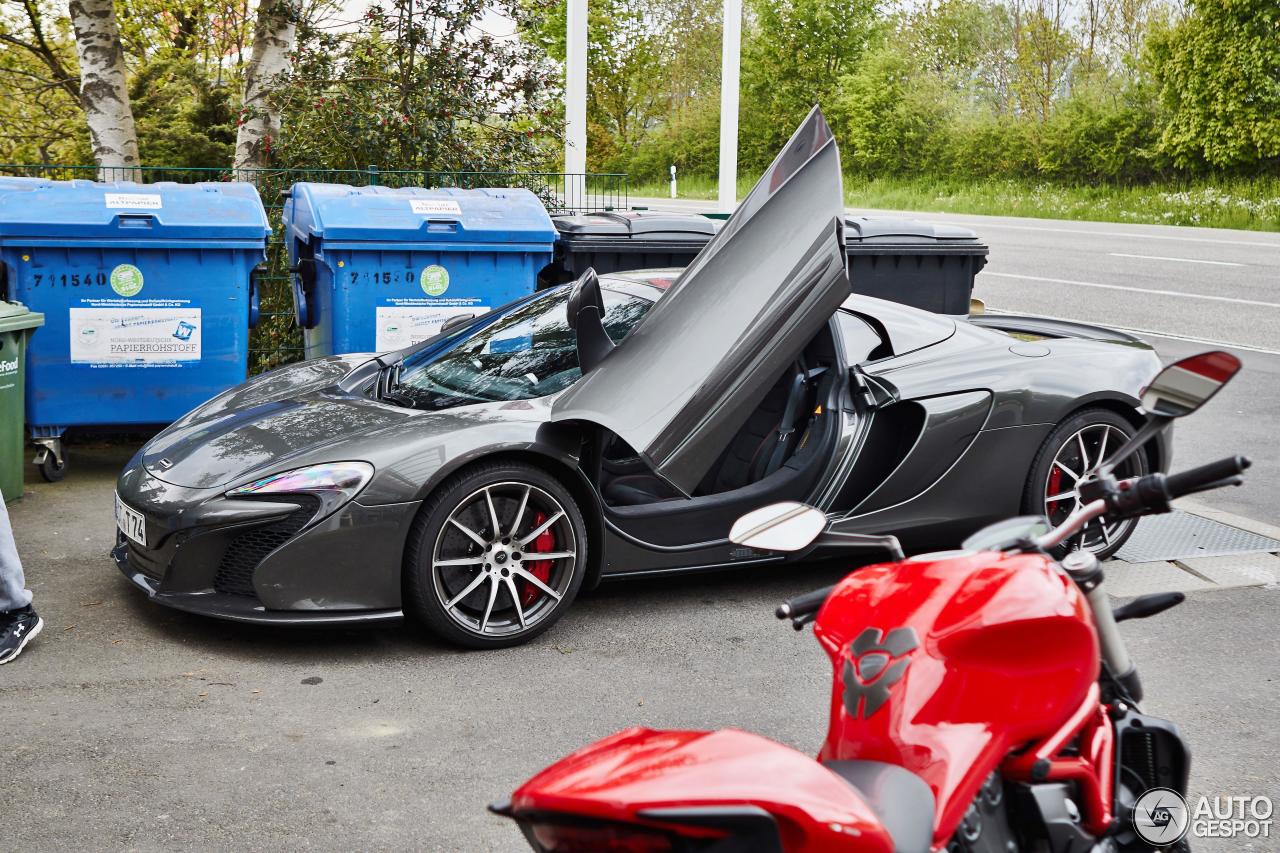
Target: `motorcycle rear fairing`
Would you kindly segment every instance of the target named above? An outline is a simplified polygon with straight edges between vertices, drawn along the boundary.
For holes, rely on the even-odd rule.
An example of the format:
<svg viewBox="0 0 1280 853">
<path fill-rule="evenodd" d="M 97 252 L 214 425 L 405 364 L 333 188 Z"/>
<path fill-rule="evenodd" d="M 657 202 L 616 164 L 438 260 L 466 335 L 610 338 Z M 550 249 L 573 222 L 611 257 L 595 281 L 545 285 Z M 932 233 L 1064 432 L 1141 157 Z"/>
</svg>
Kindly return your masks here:
<svg viewBox="0 0 1280 853">
<path fill-rule="evenodd" d="M 1051 735 L 1079 709 L 1099 675 L 1098 645 L 1085 599 L 1072 581 L 1039 555 L 982 552 L 933 560 L 928 557 L 867 567 L 841 581 L 818 614 L 814 632 L 836 669 L 828 735 L 819 757 L 823 761 L 857 759 L 882 761 L 902 766 L 923 778 L 936 797 L 934 844 L 945 845 L 984 782 L 1010 752 L 1028 742 Z"/>
<path fill-rule="evenodd" d="M 659 827 L 665 826 L 645 814 L 668 808 L 755 806 L 774 817 L 784 849 L 791 851 L 857 851 L 861 853 L 890 853 L 894 848 L 892 836 L 853 788 L 806 755 L 756 735 L 733 729 L 714 731 L 659 731 L 634 727 L 587 746 L 540 772 L 514 792 L 510 803 L 516 815 L 545 812 Z"/>
</svg>

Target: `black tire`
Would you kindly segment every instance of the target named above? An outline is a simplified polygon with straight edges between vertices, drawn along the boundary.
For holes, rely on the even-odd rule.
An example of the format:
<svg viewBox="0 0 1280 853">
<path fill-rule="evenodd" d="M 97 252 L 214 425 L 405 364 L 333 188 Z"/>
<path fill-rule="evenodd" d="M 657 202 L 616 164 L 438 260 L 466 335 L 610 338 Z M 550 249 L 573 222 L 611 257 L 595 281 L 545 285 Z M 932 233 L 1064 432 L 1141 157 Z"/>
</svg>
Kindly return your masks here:
<svg viewBox="0 0 1280 853">
<path fill-rule="evenodd" d="M 1088 408 L 1072 414 L 1051 431 L 1036 456 L 1024 490 L 1022 512 L 1031 515 L 1047 515 L 1055 525 L 1068 515 L 1075 505 L 1071 498 L 1050 502 L 1048 497 L 1068 492 L 1070 475 L 1085 473 L 1078 468 L 1096 466 L 1102 455 L 1110 455 L 1138 429 L 1120 414 L 1106 408 Z M 1137 519 L 1109 523 L 1105 517 L 1091 524 L 1083 533 L 1083 545 L 1100 559 L 1106 559 L 1117 552 L 1136 528 Z M 1120 479 L 1147 474 L 1148 458 L 1145 451 L 1139 451 L 1120 465 L 1115 473 Z M 1054 555 L 1059 557 L 1080 546 L 1081 540 L 1077 538 L 1055 549 Z M 1079 466 L 1081 441 L 1086 452 L 1087 466 Z M 1055 467 L 1060 483 L 1055 487 L 1054 474 Z"/>
<path fill-rule="evenodd" d="M 46 482 L 53 483 L 62 481 L 66 475 L 67 465 L 65 455 L 62 462 L 58 462 L 55 458 L 53 452 L 47 452 L 41 462 L 37 466 L 42 477 Z"/>
<path fill-rule="evenodd" d="M 538 467 L 514 461 L 476 464 L 450 477 L 427 499 L 410 532 L 406 550 L 403 590 L 405 614 L 410 620 L 452 643 L 474 649 L 502 648 L 522 644 L 546 631 L 562 616 L 577 595 L 587 570 L 588 536 L 582 513 L 570 493 L 556 478 Z M 529 560 L 532 553 L 573 554 L 548 560 Z M 528 542 L 521 541 L 542 527 L 546 530 Z M 536 587 L 530 576 L 543 582 Z M 497 515 L 497 530 L 491 519 Z"/>
</svg>

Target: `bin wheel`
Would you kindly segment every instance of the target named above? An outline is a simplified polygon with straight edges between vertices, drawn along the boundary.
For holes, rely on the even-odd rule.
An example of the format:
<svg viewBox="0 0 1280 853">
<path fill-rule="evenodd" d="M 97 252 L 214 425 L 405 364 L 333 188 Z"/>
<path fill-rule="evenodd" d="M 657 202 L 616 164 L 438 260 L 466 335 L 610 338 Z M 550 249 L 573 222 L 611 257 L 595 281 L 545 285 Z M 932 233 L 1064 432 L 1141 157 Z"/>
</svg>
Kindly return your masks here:
<svg viewBox="0 0 1280 853">
<path fill-rule="evenodd" d="M 47 452 L 38 464 L 39 471 L 44 480 L 51 483 L 59 482 L 63 480 L 66 474 L 67 464 L 65 459 L 61 461 L 57 460 L 52 452 Z"/>
</svg>

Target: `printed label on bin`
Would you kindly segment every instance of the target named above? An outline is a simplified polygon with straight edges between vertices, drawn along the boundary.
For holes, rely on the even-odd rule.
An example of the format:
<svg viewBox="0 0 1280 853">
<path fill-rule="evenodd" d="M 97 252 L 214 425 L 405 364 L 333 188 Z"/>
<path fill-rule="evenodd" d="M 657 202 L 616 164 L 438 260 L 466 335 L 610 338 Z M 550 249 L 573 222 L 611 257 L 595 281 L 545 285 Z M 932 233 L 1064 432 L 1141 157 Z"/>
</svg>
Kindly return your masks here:
<svg viewBox="0 0 1280 853">
<path fill-rule="evenodd" d="M 443 324 L 449 320 L 462 315 L 478 316 L 489 311 L 487 306 L 476 305 L 463 307 L 446 307 L 430 306 L 400 307 L 380 306 L 376 308 L 376 330 L 375 351 L 382 352 L 404 348 L 425 340 L 439 333 Z"/>
<path fill-rule="evenodd" d="M 447 214 L 457 216 L 461 215 L 460 207 L 456 201 L 445 199 L 411 199 L 410 204 L 412 212 L 419 215 Z"/>
<path fill-rule="evenodd" d="M 155 210 L 162 209 L 162 197 L 157 194 L 111 193 L 104 193 L 104 202 L 106 207 L 112 209 L 140 209 Z"/>
<path fill-rule="evenodd" d="M 72 363 L 152 364 L 197 361 L 201 359 L 201 308 L 70 308 L 70 359 Z"/>
</svg>

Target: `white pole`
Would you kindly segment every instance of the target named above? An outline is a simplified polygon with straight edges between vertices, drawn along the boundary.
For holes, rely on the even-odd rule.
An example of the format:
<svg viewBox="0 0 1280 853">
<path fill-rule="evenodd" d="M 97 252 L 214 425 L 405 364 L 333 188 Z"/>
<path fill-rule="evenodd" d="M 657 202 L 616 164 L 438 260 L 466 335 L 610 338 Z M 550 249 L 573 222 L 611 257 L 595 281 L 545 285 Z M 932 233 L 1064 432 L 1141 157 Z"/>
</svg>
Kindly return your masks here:
<svg viewBox="0 0 1280 853">
<path fill-rule="evenodd" d="M 723 25 L 719 165 L 719 183 L 718 204 L 720 212 L 729 213 L 736 209 L 738 119 L 742 9 L 741 0 L 724 0 L 723 13 Z"/>
<path fill-rule="evenodd" d="M 677 198 L 677 190 L 676 167 L 674 164 L 670 166 L 670 197 L 673 199 Z"/>
<path fill-rule="evenodd" d="M 568 0 L 566 37 L 565 136 L 566 207 L 573 209 L 582 207 L 585 202 L 585 182 L 587 134 L 586 110 L 587 88 L 587 32 L 588 10 L 587 0 Z"/>
</svg>

